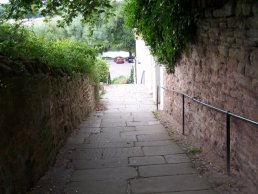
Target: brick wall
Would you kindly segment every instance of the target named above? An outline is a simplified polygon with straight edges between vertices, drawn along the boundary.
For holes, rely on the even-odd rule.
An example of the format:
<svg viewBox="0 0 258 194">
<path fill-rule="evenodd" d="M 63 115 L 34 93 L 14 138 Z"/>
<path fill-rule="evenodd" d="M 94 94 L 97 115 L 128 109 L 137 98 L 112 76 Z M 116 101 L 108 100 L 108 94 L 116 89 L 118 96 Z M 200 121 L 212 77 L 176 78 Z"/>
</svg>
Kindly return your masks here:
<svg viewBox="0 0 258 194">
<path fill-rule="evenodd" d="M 80 121 L 85 118 L 95 108 L 95 89 L 87 78 L 80 76 L 72 78 L 59 76 L 50 76 L 42 74 L 37 75 L 23 76 L 0 77 L 0 165 L 0 194 L 21 194 L 26 192 L 30 186 L 37 181 L 54 161 L 59 148 L 61 147 L 72 130 L 76 128 Z"/>
<path fill-rule="evenodd" d="M 202 100 L 218 107 L 249 118 L 258 121 L 258 5 L 257 1 L 242 1 L 239 0 L 226 3 L 221 7 L 217 9 L 206 9 L 204 16 L 198 23 L 198 38 L 196 44 L 192 45 L 190 54 L 184 54 L 177 66 L 173 75 L 166 74 L 164 82 L 166 87 L 184 92 L 192 96 L 198 97 Z M 224 161 L 225 159 L 226 148 L 225 139 L 226 119 L 225 115 L 221 114 L 186 99 L 186 134 L 190 137 L 194 137 L 195 141 L 202 146 L 204 150 L 212 150 L 217 157 Z M 249 193 L 258 193 L 258 127 L 232 118 L 231 123 L 232 166 L 233 164 L 234 172 L 248 180 Z M 177 130 L 181 131 L 181 97 L 165 91 L 165 98 L 164 111 Z"/>
</svg>

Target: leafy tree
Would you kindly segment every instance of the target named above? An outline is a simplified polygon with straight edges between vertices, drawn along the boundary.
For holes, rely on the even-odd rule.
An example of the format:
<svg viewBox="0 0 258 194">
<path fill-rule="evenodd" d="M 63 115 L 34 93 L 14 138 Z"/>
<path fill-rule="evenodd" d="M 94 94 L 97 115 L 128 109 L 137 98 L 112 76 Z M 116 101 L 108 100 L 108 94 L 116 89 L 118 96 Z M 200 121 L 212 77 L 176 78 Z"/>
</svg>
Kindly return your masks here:
<svg viewBox="0 0 258 194">
<path fill-rule="evenodd" d="M 174 66 L 179 58 L 181 54 L 186 48 L 188 43 L 192 41 L 194 37 L 196 26 L 195 28 L 196 12 L 192 6 L 193 1 L 189 0 L 158 0 L 160 1 L 152 0 L 125 0 L 126 2 L 124 9 L 124 13 L 126 18 L 127 25 L 136 30 L 136 32 L 142 36 L 145 41 L 150 47 L 153 54 L 158 58 L 159 62 L 167 65 L 167 72 L 174 72 Z"/>
<path fill-rule="evenodd" d="M 45 17 L 52 17 L 58 15 L 61 17 L 53 23 L 63 27 L 63 29 L 59 29 L 50 23 L 48 27 L 40 30 L 41 32 L 45 31 L 49 37 L 47 38 L 54 38 L 56 35 L 58 39 L 68 37 L 85 42 L 93 47 L 100 52 L 111 49 L 116 50 L 126 50 L 130 52 L 134 52 L 135 48 L 134 35 L 131 29 L 125 27 L 124 22 L 124 18 L 121 13 L 121 4 L 115 1 L 105 0 L 90 0 L 86 1 L 82 0 L 29 0 L 10 0 L 9 4 L 2 5 L 5 10 L 2 15 L 2 18 L 7 19 L 11 18 L 18 19 L 30 16 L 29 17 L 41 15 Z M 84 24 L 88 22 L 88 25 Z"/>
<path fill-rule="evenodd" d="M 9 19 L 11 18 L 18 19 L 25 18 L 26 15 L 35 15 L 35 13 L 39 13 L 46 18 L 47 16 L 52 17 L 56 15 L 60 15 L 64 21 L 68 24 L 75 18 L 79 15 L 83 15 L 83 20 L 88 21 L 92 21 L 91 19 L 95 16 L 107 11 L 112 7 L 110 4 L 110 0 L 90 0 L 86 1 L 82 0 L 43 0 L 45 1 L 39 0 L 10 0 L 10 4 L 1 5 L 5 8 L 6 14 L 4 14 L 5 19 Z"/>
<path fill-rule="evenodd" d="M 96 64 L 99 76 L 97 77 L 99 77 L 99 81 L 102 82 L 106 83 L 108 82 L 109 68 L 108 64 L 105 60 L 99 59 L 98 58 Z"/>
<path fill-rule="evenodd" d="M 76 17 L 69 25 L 64 26 L 61 28 L 57 28 L 57 24 L 58 19 L 55 18 L 48 22 L 44 24 L 35 24 L 33 27 L 34 31 L 39 34 L 48 38 L 56 38 L 60 39 L 65 38 L 71 38 L 80 41 L 82 41 L 92 46 L 99 52 L 110 50 L 125 50 L 131 52 L 135 52 L 135 44 L 134 35 L 131 29 L 125 26 L 125 22 L 121 11 L 122 3 L 112 3 L 113 9 L 112 8 L 113 14 L 111 15 L 103 13 L 97 18 L 95 18 L 95 22 L 91 24 L 87 24 L 82 21 L 83 17 L 81 16 Z"/>
<path fill-rule="evenodd" d="M 111 17 L 107 17 L 104 13 L 96 23 L 94 27 L 93 35 L 92 36 L 94 40 L 105 42 L 105 46 L 104 48 L 105 50 L 109 49 L 114 50 L 125 50 L 131 52 L 129 53 L 135 52 L 135 43 L 134 34 L 131 28 L 125 26 L 125 20 L 122 11 L 122 7 L 123 3 L 113 3 L 112 5 L 114 8 L 114 13 Z M 109 18 L 106 22 L 105 18 Z"/>
<path fill-rule="evenodd" d="M 58 22 L 59 18 L 57 17 L 47 22 L 39 22 L 32 24 L 31 29 L 37 34 L 51 40 L 52 39 L 63 39 L 68 38 L 84 42 L 88 44 L 88 35 L 90 30 L 89 29 L 88 25 L 82 22 L 80 17 L 75 18 L 71 24 L 62 27 L 58 27 Z"/>
</svg>

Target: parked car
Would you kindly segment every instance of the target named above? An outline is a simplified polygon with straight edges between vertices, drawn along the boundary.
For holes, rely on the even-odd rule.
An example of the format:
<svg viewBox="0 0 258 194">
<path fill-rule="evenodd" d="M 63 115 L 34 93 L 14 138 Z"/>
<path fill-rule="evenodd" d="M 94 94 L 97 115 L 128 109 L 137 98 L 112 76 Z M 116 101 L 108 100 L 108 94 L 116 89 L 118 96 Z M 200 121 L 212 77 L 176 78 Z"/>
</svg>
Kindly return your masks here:
<svg viewBox="0 0 258 194">
<path fill-rule="evenodd" d="M 115 63 L 117 59 L 118 58 L 123 58 L 119 56 L 117 58 L 116 56 L 113 60 Z"/>
<path fill-rule="evenodd" d="M 129 56 L 127 59 L 128 62 L 130 63 L 134 63 L 134 57 L 133 56 Z"/>
<path fill-rule="evenodd" d="M 125 61 L 123 57 L 115 57 L 114 59 L 114 63 L 115 62 L 118 64 L 123 64 Z"/>
</svg>

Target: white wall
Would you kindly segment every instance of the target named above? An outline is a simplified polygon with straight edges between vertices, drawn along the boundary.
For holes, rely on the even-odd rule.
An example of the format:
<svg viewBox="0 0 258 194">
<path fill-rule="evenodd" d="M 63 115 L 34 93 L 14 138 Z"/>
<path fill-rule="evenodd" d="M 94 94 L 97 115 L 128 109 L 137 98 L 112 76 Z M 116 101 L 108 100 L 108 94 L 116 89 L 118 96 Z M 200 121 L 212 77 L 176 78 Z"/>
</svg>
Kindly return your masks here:
<svg viewBox="0 0 258 194">
<path fill-rule="evenodd" d="M 159 71 L 160 75 L 160 87 L 166 87 L 164 85 L 164 73 L 165 69 L 164 66 L 160 66 L 160 73 Z M 164 109 L 164 89 L 162 89 L 160 88 L 160 105 L 159 109 L 162 110 Z"/>
<path fill-rule="evenodd" d="M 136 84 L 145 84 L 148 90 L 153 96 L 153 101 L 156 102 L 157 96 L 157 86 L 163 86 L 163 67 L 156 63 L 155 59 L 152 55 L 148 47 L 147 47 L 145 43 L 142 39 L 138 38 L 136 41 L 136 70 L 137 80 Z M 159 93 L 160 108 L 163 108 L 164 101 L 163 98 L 163 90 L 161 89 L 160 88 Z M 145 73 L 144 78 L 142 83 L 142 77 L 144 71 Z"/>
<path fill-rule="evenodd" d="M 149 92 L 152 93 L 152 85 L 153 73 L 152 68 L 154 65 L 153 57 L 150 52 L 150 51 L 143 40 L 139 39 L 137 40 L 136 41 L 136 59 L 137 77 L 137 84 L 143 84 L 147 87 Z M 143 73 L 144 71 L 144 75 L 143 77 Z"/>
</svg>

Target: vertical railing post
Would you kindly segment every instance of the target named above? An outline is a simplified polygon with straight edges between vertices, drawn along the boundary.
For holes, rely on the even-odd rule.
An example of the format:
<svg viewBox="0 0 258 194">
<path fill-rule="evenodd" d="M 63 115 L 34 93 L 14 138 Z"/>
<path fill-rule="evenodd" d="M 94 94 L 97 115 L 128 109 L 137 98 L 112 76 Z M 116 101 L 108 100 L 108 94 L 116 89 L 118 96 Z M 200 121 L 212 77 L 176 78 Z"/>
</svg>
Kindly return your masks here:
<svg viewBox="0 0 258 194">
<path fill-rule="evenodd" d="M 108 83 L 106 84 L 111 84 L 111 76 L 109 71 L 108 73 L 108 77 L 107 81 Z"/>
<path fill-rule="evenodd" d="M 185 97 L 182 93 L 182 134 L 185 135 Z"/>
<path fill-rule="evenodd" d="M 157 86 L 157 90 L 156 94 L 157 92 L 156 99 L 156 107 L 158 111 L 159 106 L 158 108 L 159 98 L 159 86 Z"/>
<path fill-rule="evenodd" d="M 227 157 L 226 155 L 227 159 L 227 174 L 230 175 L 230 154 L 231 156 L 230 149 L 230 117 L 231 119 L 229 112 L 227 112 L 226 123 L 226 129 L 227 127 L 226 134 L 226 147 Z"/>
</svg>

